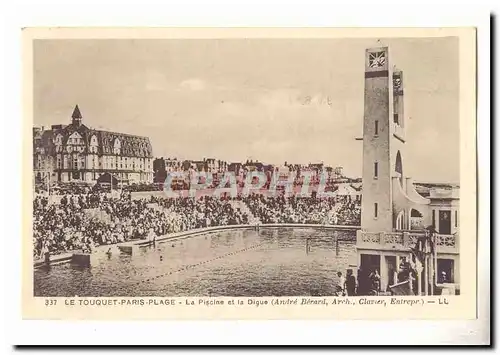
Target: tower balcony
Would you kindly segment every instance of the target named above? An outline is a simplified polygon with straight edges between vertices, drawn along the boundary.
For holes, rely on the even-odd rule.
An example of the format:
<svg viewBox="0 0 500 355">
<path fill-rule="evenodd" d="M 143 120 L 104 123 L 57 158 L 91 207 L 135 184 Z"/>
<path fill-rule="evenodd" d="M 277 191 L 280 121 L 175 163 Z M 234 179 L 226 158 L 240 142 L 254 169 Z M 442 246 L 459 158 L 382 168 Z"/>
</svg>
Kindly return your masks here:
<svg viewBox="0 0 500 355">
<path fill-rule="evenodd" d="M 388 251 L 409 252 L 416 244 L 419 237 L 423 236 L 423 232 L 417 231 L 407 231 L 403 232 L 399 231 L 393 232 L 382 232 L 378 233 L 359 230 L 357 234 L 356 248 L 361 249 L 367 249 L 383 251 Z M 435 234 L 438 254 L 459 254 L 459 233 L 450 235 L 442 234 Z"/>
</svg>

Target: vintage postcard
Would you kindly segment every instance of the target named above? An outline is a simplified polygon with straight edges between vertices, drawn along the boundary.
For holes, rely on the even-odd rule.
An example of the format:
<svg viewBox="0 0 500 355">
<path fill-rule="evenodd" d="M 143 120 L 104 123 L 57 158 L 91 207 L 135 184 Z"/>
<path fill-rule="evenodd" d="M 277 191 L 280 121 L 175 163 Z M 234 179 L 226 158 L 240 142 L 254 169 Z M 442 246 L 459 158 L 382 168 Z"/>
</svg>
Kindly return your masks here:
<svg viewBox="0 0 500 355">
<path fill-rule="evenodd" d="M 129 29 L 29 28 L 24 30 L 24 149 L 23 318 L 34 319 L 475 319 L 477 298 L 476 133 L 476 34 L 474 28 L 298 29 Z"/>
</svg>

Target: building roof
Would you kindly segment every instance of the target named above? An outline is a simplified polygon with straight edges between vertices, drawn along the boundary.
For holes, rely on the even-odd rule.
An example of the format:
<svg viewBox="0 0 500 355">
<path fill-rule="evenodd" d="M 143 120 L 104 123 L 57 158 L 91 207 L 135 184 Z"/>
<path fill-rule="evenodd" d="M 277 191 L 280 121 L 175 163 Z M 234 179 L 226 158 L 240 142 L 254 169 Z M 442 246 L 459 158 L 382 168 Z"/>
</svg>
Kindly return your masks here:
<svg viewBox="0 0 500 355">
<path fill-rule="evenodd" d="M 67 144 L 69 137 L 76 131 L 82 138 L 87 148 L 90 144 L 91 138 L 95 136 L 98 142 L 98 154 L 105 155 L 112 155 L 114 151 L 114 145 L 117 138 L 120 142 L 120 156 L 147 158 L 153 158 L 152 146 L 148 137 L 139 136 L 109 131 L 92 129 L 82 124 L 74 124 L 72 123 L 66 126 L 62 125 L 53 125 L 51 130 L 44 130 L 34 129 L 34 149 L 44 148 L 46 154 L 55 154 L 55 139 L 58 135 L 62 135 L 62 140 L 63 146 Z M 71 118 L 81 118 L 81 114 L 78 105 L 76 105 Z"/>
</svg>

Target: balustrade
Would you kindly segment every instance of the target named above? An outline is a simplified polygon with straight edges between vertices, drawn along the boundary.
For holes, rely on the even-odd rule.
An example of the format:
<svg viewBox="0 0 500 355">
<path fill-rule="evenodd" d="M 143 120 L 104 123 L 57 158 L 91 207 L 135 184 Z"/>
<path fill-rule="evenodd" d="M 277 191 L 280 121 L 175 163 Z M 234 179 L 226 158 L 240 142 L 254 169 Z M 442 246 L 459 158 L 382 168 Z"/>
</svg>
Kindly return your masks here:
<svg viewBox="0 0 500 355">
<path fill-rule="evenodd" d="M 381 249 L 389 248 L 392 249 L 397 248 L 403 250 L 407 250 L 413 247 L 417 244 L 418 238 L 422 236 L 422 232 L 380 232 L 382 233 L 359 231 L 358 233 L 357 242 L 358 246 L 366 248 Z M 458 252 L 458 240 L 459 236 L 458 233 L 453 235 L 436 234 L 436 245 L 438 252 Z"/>
<path fill-rule="evenodd" d="M 399 244 L 403 245 L 404 243 L 403 237 L 403 233 L 393 232 L 391 233 L 383 233 L 383 236 L 384 244 L 394 244 L 398 245 Z"/>
</svg>

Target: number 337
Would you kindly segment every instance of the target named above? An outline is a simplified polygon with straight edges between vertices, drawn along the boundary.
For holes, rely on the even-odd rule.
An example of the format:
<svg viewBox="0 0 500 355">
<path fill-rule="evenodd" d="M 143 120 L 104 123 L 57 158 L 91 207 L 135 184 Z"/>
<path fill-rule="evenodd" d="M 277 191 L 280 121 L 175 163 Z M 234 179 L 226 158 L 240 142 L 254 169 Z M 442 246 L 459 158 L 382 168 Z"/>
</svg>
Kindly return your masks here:
<svg viewBox="0 0 500 355">
<path fill-rule="evenodd" d="M 51 299 L 46 299 L 45 302 L 45 306 L 55 306 L 57 304 L 57 300 Z"/>
</svg>

